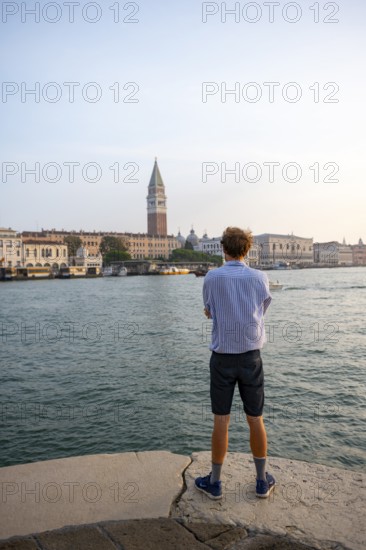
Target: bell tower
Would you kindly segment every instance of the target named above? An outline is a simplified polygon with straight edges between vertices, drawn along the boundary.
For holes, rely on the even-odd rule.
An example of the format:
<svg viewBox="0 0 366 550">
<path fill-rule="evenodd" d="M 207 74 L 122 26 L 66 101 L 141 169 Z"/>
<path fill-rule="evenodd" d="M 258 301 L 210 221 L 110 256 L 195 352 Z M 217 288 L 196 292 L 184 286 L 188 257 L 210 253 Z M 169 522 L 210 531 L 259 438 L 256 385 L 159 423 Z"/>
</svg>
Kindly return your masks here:
<svg viewBox="0 0 366 550">
<path fill-rule="evenodd" d="M 166 237 L 167 235 L 167 213 L 165 188 L 157 162 L 157 158 L 155 156 L 155 161 L 148 188 L 147 205 L 147 227 L 148 225 L 147 233 L 150 235 L 158 235 Z"/>
</svg>

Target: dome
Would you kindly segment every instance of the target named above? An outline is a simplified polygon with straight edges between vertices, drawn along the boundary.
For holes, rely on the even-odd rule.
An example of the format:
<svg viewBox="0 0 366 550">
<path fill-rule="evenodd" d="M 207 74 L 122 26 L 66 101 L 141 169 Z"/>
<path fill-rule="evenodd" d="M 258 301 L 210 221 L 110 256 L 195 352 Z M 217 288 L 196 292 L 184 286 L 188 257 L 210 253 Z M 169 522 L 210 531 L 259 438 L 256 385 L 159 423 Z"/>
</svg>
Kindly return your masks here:
<svg viewBox="0 0 366 550">
<path fill-rule="evenodd" d="M 194 228 L 192 228 L 189 235 L 188 234 L 187 240 L 192 246 L 196 246 L 199 244 L 199 240 L 193 229 Z"/>
<path fill-rule="evenodd" d="M 183 249 L 184 245 L 185 246 L 186 239 L 181 234 L 179 230 L 177 237 L 177 239 Z"/>
<path fill-rule="evenodd" d="M 85 247 L 82 246 L 77 249 L 76 254 L 77 257 L 87 257 L 89 254 L 88 249 Z"/>
</svg>

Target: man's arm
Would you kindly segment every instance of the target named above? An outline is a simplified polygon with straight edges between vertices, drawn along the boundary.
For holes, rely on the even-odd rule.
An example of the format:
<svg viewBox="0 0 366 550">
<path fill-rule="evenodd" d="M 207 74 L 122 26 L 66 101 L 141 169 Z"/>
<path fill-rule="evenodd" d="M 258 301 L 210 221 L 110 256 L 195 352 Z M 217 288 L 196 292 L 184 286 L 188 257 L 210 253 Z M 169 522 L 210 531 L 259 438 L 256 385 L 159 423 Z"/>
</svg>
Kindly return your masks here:
<svg viewBox="0 0 366 550">
<path fill-rule="evenodd" d="M 264 274 L 264 280 L 263 278 L 265 289 L 265 296 L 263 302 L 263 315 L 265 314 L 272 300 L 272 297 L 269 290 L 269 282 L 268 278 L 266 274 Z"/>
<path fill-rule="evenodd" d="M 203 289 L 203 293 L 204 311 L 205 316 L 210 319 L 211 318 L 212 318 L 210 310 L 209 295 L 208 286 L 206 278 L 206 275 L 204 279 Z"/>
</svg>

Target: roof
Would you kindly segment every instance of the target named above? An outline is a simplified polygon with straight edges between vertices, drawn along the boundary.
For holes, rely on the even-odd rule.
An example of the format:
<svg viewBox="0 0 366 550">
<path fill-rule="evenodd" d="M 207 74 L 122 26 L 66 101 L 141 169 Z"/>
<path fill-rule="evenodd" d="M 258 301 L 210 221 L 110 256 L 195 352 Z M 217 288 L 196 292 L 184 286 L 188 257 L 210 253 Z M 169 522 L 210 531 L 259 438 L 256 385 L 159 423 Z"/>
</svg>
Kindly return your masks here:
<svg viewBox="0 0 366 550">
<path fill-rule="evenodd" d="M 164 190 L 164 185 L 160 172 L 157 162 L 157 159 L 155 158 L 154 166 L 153 169 L 152 174 L 150 179 L 149 188 L 154 187 L 160 187 Z"/>
<path fill-rule="evenodd" d="M 48 245 L 62 245 L 67 246 L 66 244 L 60 241 L 46 240 L 41 240 L 27 239 L 23 239 L 23 244 L 29 244 Z"/>
<path fill-rule="evenodd" d="M 0 227 L 0 232 L 5 233 L 3 232 L 8 233 L 17 233 L 17 231 L 16 230 L 12 230 L 11 228 Z"/>
<path fill-rule="evenodd" d="M 286 235 L 282 234 L 266 233 L 262 233 L 264 234 L 256 235 L 255 234 L 254 239 L 259 238 L 267 237 L 268 238 L 278 238 L 297 239 L 302 239 L 311 240 L 312 238 L 301 237 L 291 234 Z"/>
</svg>

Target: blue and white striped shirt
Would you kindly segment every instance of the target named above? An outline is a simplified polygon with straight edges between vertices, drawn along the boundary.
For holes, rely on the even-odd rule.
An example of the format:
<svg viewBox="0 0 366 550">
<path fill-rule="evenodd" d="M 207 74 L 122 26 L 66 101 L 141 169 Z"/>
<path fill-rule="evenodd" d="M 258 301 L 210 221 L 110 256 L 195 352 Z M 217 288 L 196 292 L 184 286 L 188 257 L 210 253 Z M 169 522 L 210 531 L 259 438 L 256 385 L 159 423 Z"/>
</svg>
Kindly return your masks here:
<svg viewBox="0 0 366 550">
<path fill-rule="evenodd" d="M 213 322 L 211 343 L 209 349 L 219 353 L 241 353 L 251 350 L 262 348 L 266 340 L 265 336 L 264 315 L 272 299 L 269 290 L 268 276 L 263 272 L 248 267 L 245 263 L 238 260 L 233 260 L 227 262 L 219 268 L 209 271 L 204 278 L 203 291 L 203 299 L 205 307 L 209 310 Z"/>
</svg>

